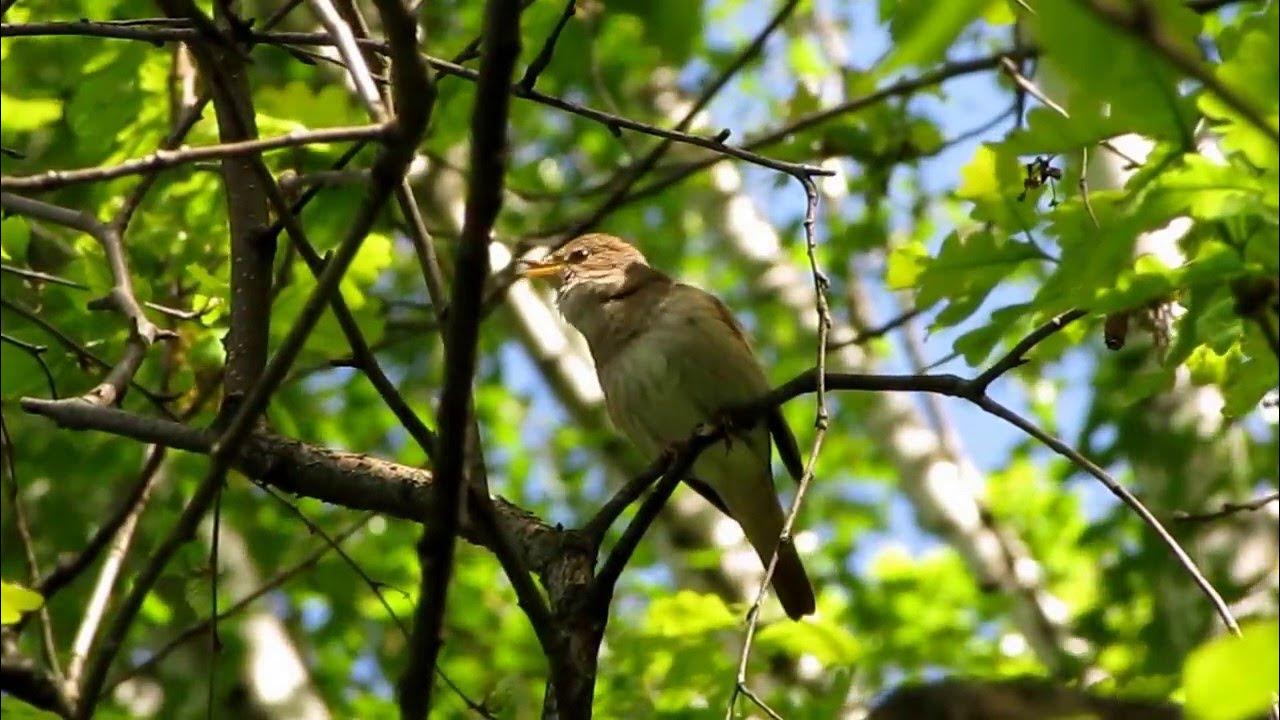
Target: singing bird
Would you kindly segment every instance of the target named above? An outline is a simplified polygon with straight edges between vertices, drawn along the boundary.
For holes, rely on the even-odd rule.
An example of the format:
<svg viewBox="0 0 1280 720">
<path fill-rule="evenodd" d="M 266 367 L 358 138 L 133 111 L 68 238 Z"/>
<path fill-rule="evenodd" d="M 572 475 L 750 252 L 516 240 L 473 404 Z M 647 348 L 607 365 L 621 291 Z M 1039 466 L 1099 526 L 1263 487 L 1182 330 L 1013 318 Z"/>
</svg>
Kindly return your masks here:
<svg viewBox="0 0 1280 720">
<path fill-rule="evenodd" d="M 519 275 L 529 278 L 547 278 L 558 285 L 557 304 L 563 315 L 587 340 L 613 423 L 646 455 L 653 458 L 673 444 L 688 439 L 698 425 L 712 421 L 720 411 L 757 400 L 771 389 L 741 326 L 720 299 L 698 288 L 676 282 L 651 266 L 635 247 L 612 235 L 590 234 L 575 238 L 542 261 L 526 262 Z M 798 479 L 803 469 L 795 439 L 776 407 L 764 422 L 713 445 L 698 457 L 686 482 L 741 526 L 746 537 L 766 566 L 772 556 L 784 523 L 784 514 L 774 488 L 771 466 L 771 433 L 790 473 Z M 792 543 L 783 544 L 771 583 L 788 616 L 795 620 L 815 611 L 815 599 L 807 574 Z"/>
</svg>

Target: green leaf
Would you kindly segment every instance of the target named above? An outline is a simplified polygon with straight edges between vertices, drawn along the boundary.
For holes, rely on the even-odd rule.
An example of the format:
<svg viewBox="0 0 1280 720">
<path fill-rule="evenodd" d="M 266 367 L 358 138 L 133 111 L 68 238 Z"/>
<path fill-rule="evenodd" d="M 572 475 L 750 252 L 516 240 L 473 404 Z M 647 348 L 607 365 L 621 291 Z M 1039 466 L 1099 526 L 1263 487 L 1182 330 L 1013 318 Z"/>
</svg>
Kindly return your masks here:
<svg viewBox="0 0 1280 720">
<path fill-rule="evenodd" d="M 39 709 L 21 700 L 10 695 L 5 695 L 3 701 L 0 705 L 0 719 L 5 720 L 58 720 L 60 716 L 54 713 Z"/>
<path fill-rule="evenodd" d="M 1219 80 L 1245 99 L 1274 128 L 1280 120 L 1280 65 L 1277 32 L 1278 12 L 1275 4 L 1270 4 L 1265 13 L 1248 16 L 1237 34 L 1229 35 L 1220 42 L 1225 60 L 1214 71 Z M 1241 152 L 1253 165 L 1275 172 L 1280 166 L 1275 141 L 1212 93 L 1206 92 L 1200 96 L 1198 107 L 1209 118 L 1219 121 L 1214 129 L 1220 134 L 1223 149 Z"/>
<path fill-rule="evenodd" d="M 1029 324 L 1029 319 L 1033 316 L 1028 311 L 1031 303 L 1021 303 L 1000 308 L 992 312 L 988 323 L 965 333 L 955 340 L 953 349 L 961 354 L 969 365 L 975 367 L 980 366 L 986 359 L 1000 339 L 1011 331 L 1018 332 L 1022 326 Z"/>
<path fill-rule="evenodd" d="M 886 282 L 891 289 L 900 290 L 913 288 L 923 270 L 928 259 L 928 254 L 922 243 L 913 242 L 895 247 L 890 253 L 887 260 Z"/>
<path fill-rule="evenodd" d="M 936 257 L 924 263 L 924 267 L 918 278 L 919 302 L 928 305 L 943 299 L 957 299 L 978 295 L 985 295 L 991 288 L 1014 272 L 1021 263 L 1042 258 L 1040 250 L 1026 242 L 1010 239 L 1001 239 L 994 233 L 983 230 L 963 235 L 955 231 L 945 239 Z"/>
<path fill-rule="evenodd" d="M 910 66 L 917 67 L 926 67 L 940 59 L 964 29 L 974 22 L 991 6 L 997 4 L 989 0 L 951 0 L 941 3 L 930 0 L 906 0 L 895 7 L 891 29 L 894 40 L 894 49 L 883 66 L 886 72 Z"/>
<path fill-rule="evenodd" d="M 1280 202 L 1280 188 L 1277 184 L 1277 175 L 1257 173 L 1245 168 L 1214 162 L 1200 154 L 1186 154 L 1177 166 L 1169 169 L 1157 176 L 1143 193 L 1142 201 L 1144 210 L 1170 216 L 1185 213 L 1196 219 L 1211 220 L 1229 218 L 1251 213 L 1263 213 L 1274 224 Z"/>
<path fill-rule="evenodd" d="M 735 626 L 739 620 L 719 596 L 683 590 L 674 594 L 654 600 L 647 613 L 646 627 L 651 633 L 665 637 L 681 637 L 707 633 Z"/>
<path fill-rule="evenodd" d="M 27 262 L 27 250 L 30 238 L 30 229 L 25 219 L 16 215 L 4 219 L 0 226 L 0 251 L 3 255 L 4 259 L 23 263 Z"/>
<path fill-rule="evenodd" d="M 62 114 L 62 101 L 55 99 L 42 98 L 34 99 L 22 98 L 0 93 L 0 101 L 4 109 L 0 126 L 5 134 L 27 132 L 37 129 L 60 118 Z"/>
<path fill-rule="evenodd" d="M 1217 720 L 1242 720 L 1264 712 L 1277 692 L 1277 677 L 1280 673 L 1280 627 L 1275 620 L 1247 625 L 1242 630 L 1242 637 L 1226 636 L 1212 640 L 1195 649 L 1186 660 L 1183 671 L 1183 686 L 1186 697 L 1186 708 L 1190 717 Z"/>
<path fill-rule="evenodd" d="M 1160 139 L 1174 139 L 1190 148 L 1196 119 L 1190 100 L 1178 93 L 1180 73 L 1145 41 L 1116 26 L 1077 0 L 1043 0 L 1035 4 L 1035 14 L 1028 17 L 1044 50 L 1044 61 L 1066 85 L 1066 91 L 1053 98 L 1074 117 L 1097 117 L 1100 107 L 1107 106 L 1111 115 L 1133 132 Z M 1200 19 L 1179 0 L 1155 0 L 1147 3 L 1147 15 L 1162 38 L 1194 56 L 1200 55 L 1195 40 L 1200 28 Z M 1117 6 L 1122 13 L 1129 11 L 1130 5 Z"/>
<path fill-rule="evenodd" d="M 980 223 L 993 223 L 1008 234 L 1027 232 L 1039 222 L 1036 199 L 1044 190 L 1028 191 L 1023 199 L 1019 199 L 1024 190 L 1024 181 L 1027 175 L 1025 167 L 1015 154 L 998 146 L 986 144 L 979 147 L 972 159 L 961 171 L 961 182 L 955 193 L 958 198 L 972 202 L 974 207 L 971 217 Z"/>
<path fill-rule="evenodd" d="M 33 611 L 43 606 L 44 598 L 38 593 L 16 584 L 0 581 L 0 625 L 10 625 L 19 621 L 24 613 Z"/>
<path fill-rule="evenodd" d="M 758 640 L 762 647 L 771 647 L 795 657 L 805 654 L 813 655 L 826 666 L 850 665 L 858 659 L 860 648 L 856 638 L 847 630 L 829 621 L 813 621 L 795 622 L 785 621 L 770 624 L 759 631 Z"/>
<path fill-rule="evenodd" d="M 659 47 L 667 59 L 678 63 L 687 60 L 699 42 L 703 23 L 701 3 L 691 3 L 686 0 L 610 0 L 609 7 L 610 12 L 627 13 L 643 18 L 645 35 L 650 43 Z"/>
</svg>

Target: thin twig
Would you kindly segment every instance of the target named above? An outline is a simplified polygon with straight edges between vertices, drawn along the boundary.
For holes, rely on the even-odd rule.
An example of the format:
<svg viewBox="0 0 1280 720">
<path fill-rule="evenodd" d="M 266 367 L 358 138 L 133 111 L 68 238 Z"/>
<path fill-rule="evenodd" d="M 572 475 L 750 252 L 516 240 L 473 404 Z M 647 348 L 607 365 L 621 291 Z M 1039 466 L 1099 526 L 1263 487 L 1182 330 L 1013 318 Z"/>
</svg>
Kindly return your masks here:
<svg viewBox="0 0 1280 720">
<path fill-rule="evenodd" d="M 171 150 L 159 150 L 149 155 L 117 164 L 68 170 L 55 170 L 28 176 L 0 176 L 0 188 L 8 190 L 46 191 L 80 183 L 105 181 L 134 174 L 146 173 L 196 162 L 252 155 L 268 151 L 313 144 L 385 139 L 389 131 L 387 126 L 380 124 L 362 126 L 338 127 L 307 131 L 298 131 L 275 137 Z"/>
<path fill-rule="evenodd" d="M 829 283 L 822 271 L 817 256 L 816 219 L 818 207 L 818 191 L 811 177 L 799 176 L 806 195 L 806 209 L 803 223 L 806 242 L 806 250 L 814 286 L 817 321 L 815 433 L 809 456 L 778 540 L 764 573 L 754 601 L 747 615 L 747 627 L 739 660 L 735 682 L 726 710 L 726 718 L 732 720 L 738 694 L 745 694 L 772 715 L 777 715 L 753 695 L 747 684 L 747 667 L 761 609 L 769 584 L 776 569 L 782 546 L 793 542 L 793 528 L 805 495 L 813 479 L 817 461 L 829 427 L 826 378 L 827 341 L 831 325 L 830 311 L 826 295 Z"/>
<path fill-rule="evenodd" d="M 56 400 L 59 396 L 53 375 L 42 355 L 48 350 L 48 346 L 37 345 L 23 341 L 7 334 L 0 333 L 0 341 L 21 349 L 33 358 L 41 368 L 47 382 L 51 397 Z"/>
<path fill-rule="evenodd" d="M 36 282 L 60 285 L 86 291 L 91 289 L 87 285 L 51 274 L 26 268 L 17 267 L 7 264 L 0 264 L 0 271 L 28 279 Z"/>
<path fill-rule="evenodd" d="M 1194 513 L 1182 511 L 1176 511 L 1173 515 L 1174 520 L 1180 522 L 1204 522 L 1216 520 L 1243 512 L 1249 512 L 1258 510 L 1273 502 L 1280 501 L 1280 492 L 1272 491 L 1247 502 L 1224 502 L 1217 511 Z"/>
<path fill-rule="evenodd" d="M 742 147 L 725 144 L 715 137 L 706 137 L 668 130 L 660 127 L 589 107 L 535 90 L 526 91 L 513 83 L 508 90 L 512 95 L 592 120 L 610 128 L 633 131 L 707 149 L 718 155 L 731 157 L 789 174 L 801 173 L 817 176 L 825 176 L 833 173 L 820 167 L 769 158 Z M 6 24 L 0 27 L 0 37 L 25 37 L 43 35 L 87 35 L 154 42 L 188 41 L 199 38 L 199 30 L 188 28 L 124 28 L 88 22 L 72 23 L 34 23 L 19 25 Z M 251 39 L 256 43 L 278 45 L 333 45 L 337 42 L 326 33 L 280 32 L 254 32 Z M 424 55 L 423 60 L 438 73 L 475 82 L 479 80 L 479 72 L 453 62 Z M 372 48 L 381 53 L 391 52 L 384 42 L 371 39 L 359 42 L 360 46 Z"/>
<path fill-rule="evenodd" d="M 1238 637 L 1241 633 L 1239 626 L 1227 603 L 1198 568 L 1193 560 L 1143 503 L 1096 464 L 1063 442 L 989 397 L 984 395 L 972 401 L 985 411 L 1006 421 L 1065 457 L 1097 479 L 1132 510 L 1154 531 L 1210 602 L 1229 631 Z"/>
<path fill-rule="evenodd" d="M 110 224 L 123 237 L 133 217 L 145 197 L 158 179 L 158 167 L 153 171 L 144 173 L 140 180 L 127 197 Z M 179 146 L 182 141 L 200 120 L 211 96 L 205 94 L 184 110 L 183 114 L 160 146 L 159 151 L 170 151 Z"/>
<path fill-rule="evenodd" d="M 151 345 L 160 339 L 176 337 L 173 332 L 159 329 L 146 315 L 136 297 L 120 234 L 114 227 L 102 223 L 89 214 L 3 191 L 0 195 L 0 205 L 13 212 L 72 228 L 93 237 L 103 249 L 114 284 L 106 297 L 89 303 L 90 308 L 112 307 L 129 321 L 130 335 L 122 357 L 108 373 L 104 381 L 82 398 L 87 401 L 107 405 L 118 404 Z"/>
<path fill-rule="evenodd" d="M 1028 78 L 1023 75 L 1016 64 L 1008 58 L 1004 58 L 1001 64 L 1006 73 L 1022 91 L 1034 97 L 1046 106 L 1065 118 L 1070 118 L 1068 111 L 1050 98 L 1042 91 Z M 1078 185 L 1084 206 L 1095 228 L 1100 228 L 1101 226 L 1091 201 L 1088 186 L 1089 148 L 1086 146 L 1081 148 L 1082 157 L 1080 174 Z M 1100 143 L 1114 152 L 1119 153 L 1109 141 L 1104 140 Z"/>
<path fill-rule="evenodd" d="M 3 448 L 5 457 L 5 489 L 7 498 L 13 513 L 28 572 L 29 582 L 34 588 L 41 574 L 31 530 L 20 491 L 17 473 L 16 450 L 2 414 L 0 415 L 0 444 Z M 48 602 L 42 602 L 37 614 L 43 653 L 51 675 L 56 681 L 61 682 L 64 676 L 57 653 L 57 646 L 53 636 L 52 624 L 48 611 Z M 62 701 L 66 702 L 64 690 Z"/>
<path fill-rule="evenodd" d="M 354 83 L 358 95 L 363 103 L 370 108 L 376 122 L 385 123 L 389 116 L 378 88 L 374 82 L 363 54 L 357 46 L 356 38 L 351 27 L 338 12 L 332 3 L 327 0 L 311 0 L 312 7 L 333 39 Z"/>
<path fill-rule="evenodd" d="M 59 581 L 64 585 L 76 576 L 71 572 L 86 569 L 102 550 L 106 548 L 106 556 L 81 615 L 80 622 L 73 640 L 67 669 L 67 683 L 78 695 L 81 679 L 100 627 L 104 618 L 141 515 L 153 490 L 161 479 L 161 471 L 168 449 L 158 445 L 150 445 L 144 466 L 132 491 L 117 513 L 94 536 L 78 557 L 79 562 L 69 567 L 67 572 L 48 576 L 55 582 L 41 583 L 57 589 Z"/>
<path fill-rule="evenodd" d="M 225 608 L 216 616 L 219 621 L 225 620 L 241 612 L 256 600 L 316 565 L 318 561 L 333 549 L 335 544 L 340 543 L 364 527 L 375 514 L 367 512 L 351 525 L 333 537 L 334 544 L 323 543 L 298 562 L 282 570 L 244 597 Z M 175 650 L 191 639 L 205 633 L 214 618 L 206 617 L 180 632 L 161 647 L 149 654 L 146 660 L 123 671 L 107 684 L 105 692 L 113 692 L 120 684 L 156 667 Z"/>
<path fill-rule="evenodd" d="M 617 582 L 639 543 L 680 482 L 687 474 L 702 451 L 726 436 L 726 428 L 722 426 L 705 425 L 697 428 L 689 439 L 677 445 L 656 462 L 664 468 L 655 488 L 645 499 L 615 545 L 611 549 L 591 583 L 585 607 L 598 618 L 607 615 Z M 637 478 L 638 481 L 654 479 L 652 473 L 646 472 Z M 605 528 L 593 528 L 591 532 L 600 533 Z"/>
<path fill-rule="evenodd" d="M 1030 79 L 1023 75 L 1015 62 L 1007 57 L 1003 57 L 1000 62 L 1001 67 L 1019 89 L 1035 98 L 1048 107 L 1064 117 L 1070 117 L 1068 112 L 1060 105 L 1050 98 L 1035 85 Z"/>
<path fill-rule="evenodd" d="M 576 12 L 576 0 L 568 0 L 552 31 L 539 52 L 531 62 L 517 85 L 526 93 L 533 90 L 540 75 L 549 65 L 553 57 L 555 46 L 563 30 Z"/>
<path fill-rule="evenodd" d="M 790 16 L 798 5 L 798 0 L 787 0 L 754 38 L 717 77 L 700 94 L 673 129 L 678 132 L 686 131 L 697 116 L 742 68 L 758 56 L 769 38 Z M 642 158 L 625 169 L 609 195 L 590 216 L 572 225 L 563 235 L 562 242 L 590 229 L 612 212 L 613 207 L 627 196 L 636 183 L 655 167 L 674 142 L 673 138 L 665 138 Z"/>
<path fill-rule="evenodd" d="M 112 365 L 66 333 L 40 316 L 31 309 L 17 302 L 0 297 L 0 307 L 11 311 L 39 327 L 76 357 L 77 361 L 83 366 L 92 366 L 104 371 L 111 371 Z M 168 408 L 166 403 L 173 398 L 167 397 L 142 386 L 135 380 L 130 380 L 129 384 L 151 402 L 165 417 L 174 418 L 173 414 Z"/>
<path fill-rule="evenodd" d="M 154 476 L 159 469 L 164 453 L 161 447 L 148 448 L 148 460 L 130 490 L 110 517 L 102 523 L 80 550 L 73 556 L 60 562 L 43 577 L 37 587 L 38 591 L 48 599 L 53 596 L 91 566 L 121 529 L 138 511 L 138 506 L 143 503 L 151 491 Z M 185 421 L 196 416 L 214 395 L 217 386 L 211 383 L 197 387 L 197 395 L 180 418 Z"/>
<path fill-rule="evenodd" d="M 854 337 L 835 343 L 829 343 L 828 352 L 840 350 L 849 346 L 866 344 L 872 340 L 880 338 L 910 322 L 924 312 L 924 308 L 914 307 L 874 327 L 859 331 Z"/>
</svg>

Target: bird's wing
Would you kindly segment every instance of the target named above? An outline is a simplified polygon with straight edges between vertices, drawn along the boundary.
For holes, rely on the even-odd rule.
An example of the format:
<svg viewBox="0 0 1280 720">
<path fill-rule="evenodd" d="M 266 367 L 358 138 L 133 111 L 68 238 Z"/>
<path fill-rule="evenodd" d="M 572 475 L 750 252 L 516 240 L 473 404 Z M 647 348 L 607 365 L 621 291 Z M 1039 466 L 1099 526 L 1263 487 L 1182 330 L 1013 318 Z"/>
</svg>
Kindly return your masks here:
<svg viewBox="0 0 1280 720">
<path fill-rule="evenodd" d="M 773 407 L 767 417 L 768 427 L 783 463 L 792 477 L 796 482 L 800 481 L 804 472 L 804 463 L 796 440 L 779 407 Z"/>
<path fill-rule="evenodd" d="M 711 420 L 719 410 L 752 402 L 770 390 L 767 379 L 745 335 L 728 309 L 715 297 L 690 285 L 672 284 L 653 309 L 645 333 L 600 370 L 613 415 L 628 435 L 669 443 L 686 439 L 697 424 Z M 760 425 L 706 448 L 693 465 L 694 487 L 738 523 L 764 563 L 769 562 L 783 526 L 784 516 L 772 483 L 770 428 Z M 792 545 L 785 547 L 773 583 L 790 617 L 811 613 L 815 599 L 801 562 Z"/>
<path fill-rule="evenodd" d="M 730 405 L 745 404 L 757 399 L 769 391 L 769 384 L 744 332 L 728 308 L 716 297 L 698 288 L 676 283 L 663 302 L 661 321 L 655 324 L 654 330 L 680 334 L 684 341 L 688 355 L 711 361 L 684 364 L 681 368 L 685 387 L 708 417 Z"/>
</svg>

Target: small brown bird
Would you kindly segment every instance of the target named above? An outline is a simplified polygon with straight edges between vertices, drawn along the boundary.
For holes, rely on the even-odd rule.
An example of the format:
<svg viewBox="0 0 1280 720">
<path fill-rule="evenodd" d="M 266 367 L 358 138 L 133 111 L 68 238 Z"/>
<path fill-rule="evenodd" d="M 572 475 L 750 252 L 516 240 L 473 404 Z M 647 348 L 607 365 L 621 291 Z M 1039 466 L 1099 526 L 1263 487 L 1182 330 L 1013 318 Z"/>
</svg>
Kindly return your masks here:
<svg viewBox="0 0 1280 720">
<path fill-rule="evenodd" d="M 712 420 L 719 411 L 759 399 L 771 388 L 738 322 L 716 297 L 698 288 L 676 282 L 650 266 L 639 250 L 615 236 L 591 233 L 572 240 L 543 261 L 527 263 L 520 274 L 528 278 L 548 278 L 558 283 L 557 303 L 565 318 L 587 338 L 612 420 L 644 454 L 654 458 L 671 444 L 688 439 L 698 425 Z M 782 460 L 797 479 L 803 470 L 795 439 L 776 408 L 764 423 L 703 451 L 686 481 L 710 502 L 740 524 L 763 563 L 768 563 L 777 545 L 785 518 L 772 481 L 770 433 L 776 439 Z M 781 548 L 772 584 L 787 614 L 794 620 L 815 611 L 815 597 L 796 549 L 789 543 Z"/>
</svg>

